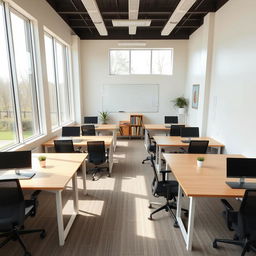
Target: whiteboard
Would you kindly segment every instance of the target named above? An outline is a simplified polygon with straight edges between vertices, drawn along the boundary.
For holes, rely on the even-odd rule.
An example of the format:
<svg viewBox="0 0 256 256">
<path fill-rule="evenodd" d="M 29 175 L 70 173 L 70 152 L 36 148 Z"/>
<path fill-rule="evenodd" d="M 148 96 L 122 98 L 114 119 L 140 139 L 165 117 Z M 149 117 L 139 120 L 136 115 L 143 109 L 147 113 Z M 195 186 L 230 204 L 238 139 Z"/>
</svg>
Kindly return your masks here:
<svg viewBox="0 0 256 256">
<path fill-rule="evenodd" d="M 103 111 L 114 112 L 158 112 L 159 100 L 159 90 L 157 84 L 115 84 L 113 85 L 103 85 L 103 101 L 102 99 L 103 105 Z"/>
</svg>

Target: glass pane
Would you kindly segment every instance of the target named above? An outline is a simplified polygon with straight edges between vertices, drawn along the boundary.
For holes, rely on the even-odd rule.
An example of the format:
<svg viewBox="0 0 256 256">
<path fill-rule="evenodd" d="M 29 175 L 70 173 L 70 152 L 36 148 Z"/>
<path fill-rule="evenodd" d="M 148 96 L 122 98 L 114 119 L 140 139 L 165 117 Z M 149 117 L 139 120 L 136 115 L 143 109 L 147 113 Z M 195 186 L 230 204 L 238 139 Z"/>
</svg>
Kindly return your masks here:
<svg viewBox="0 0 256 256">
<path fill-rule="evenodd" d="M 125 74 L 129 74 L 129 51 L 127 50 L 111 50 L 110 53 L 110 74 L 120 74 L 118 75 Z"/>
<path fill-rule="evenodd" d="M 50 36 L 45 35 L 45 47 L 46 57 L 47 73 L 48 81 L 49 99 L 50 105 L 51 121 L 52 129 L 58 127 L 58 111 L 57 102 L 56 85 L 55 76 L 54 57 L 53 42 L 53 38 L 49 37 Z"/>
<path fill-rule="evenodd" d="M 21 115 L 23 138 L 25 139 L 33 136 L 39 133 L 38 126 L 38 119 L 36 115 L 37 108 L 36 107 L 36 99 L 35 90 L 34 70 L 32 62 L 32 54 L 31 43 L 32 39 L 29 33 L 29 21 L 15 13 L 11 12 L 11 21 L 13 40 L 16 70 L 18 87 L 18 92 Z"/>
<path fill-rule="evenodd" d="M 167 75 L 171 75 L 172 73 L 172 50 L 152 50 L 152 74 L 158 74 Z"/>
<path fill-rule="evenodd" d="M 68 86 L 67 67 L 67 62 L 66 47 L 60 43 L 56 41 L 56 52 L 57 70 L 58 88 L 59 96 L 59 100 L 61 124 L 67 123 L 70 119 L 70 115 L 69 92 Z"/>
<path fill-rule="evenodd" d="M 17 142 L 17 138 L 15 130 L 15 116 L 13 103 L 11 89 L 11 83 L 9 67 L 8 58 L 7 48 L 6 33 L 4 27 L 4 22 L 3 7 L 0 2 L 0 71 L 1 69 L 0 76 L 0 151 L 4 147 L 9 146 Z"/>
<path fill-rule="evenodd" d="M 150 67 L 151 55 L 151 51 L 149 50 L 131 50 L 131 74 L 150 74 Z"/>
</svg>

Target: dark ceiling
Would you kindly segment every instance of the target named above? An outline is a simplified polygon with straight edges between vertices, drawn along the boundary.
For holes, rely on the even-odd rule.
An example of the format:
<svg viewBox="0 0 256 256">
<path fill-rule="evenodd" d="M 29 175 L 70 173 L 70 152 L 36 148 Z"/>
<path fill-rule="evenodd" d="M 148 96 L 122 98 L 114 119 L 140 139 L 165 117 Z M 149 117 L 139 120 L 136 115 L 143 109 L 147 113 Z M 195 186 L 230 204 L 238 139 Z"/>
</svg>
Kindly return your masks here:
<svg viewBox="0 0 256 256">
<path fill-rule="evenodd" d="M 136 35 L 129 35 L 128 28 L 112 27 L 112 19 L 128 19 L 128 0 L 96 0 L 107 30 L 108 32 L 108 36 L 100 36 L 89 16 L 81 0 L 46 0 L 72 29 L 81 39 L 188 39 L 191 34 L 202 25 L 204 16 L 209 12 L 215 12 L 229 0 L 197 0 L 195 3 L 174 29 L 169 36 L 161 36 L 161 31 L 165 25 L 178 4 L 180 0 L 140 0 L 139 15 L 138 19 L 152 19 L 150 27 L 138 27 Z"/>
</svg>

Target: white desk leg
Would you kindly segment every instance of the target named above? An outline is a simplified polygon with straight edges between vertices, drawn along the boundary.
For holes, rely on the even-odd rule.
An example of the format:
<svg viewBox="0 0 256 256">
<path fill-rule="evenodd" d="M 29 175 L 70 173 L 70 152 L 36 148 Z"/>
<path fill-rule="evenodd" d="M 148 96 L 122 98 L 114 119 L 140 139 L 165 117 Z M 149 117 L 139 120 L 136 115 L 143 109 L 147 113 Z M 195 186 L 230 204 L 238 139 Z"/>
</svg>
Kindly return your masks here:
<svg viewBox="0 0 256 256">
<path fill-rule="evenodd" d="M 62 212 L 62 197 L 61 195 L 62 191 L 56 191 L 56 203 L 57 219 L 58 227 L 59 243 L 60 246 L 63 246 L 65 242 L 64 229 L 63 217 Z"/>
<path fill-rule="evenodd" d="M 110 145 L 109 150 L 109 173 L 111 174 L 112 173 L 113 163 L 113 141 Z"/>
<path fill-rule="evenodd" d="M 65 228 L 64 228 L 62 208 L 62 197 L 61 195 L 62 191 L 56 191 L 56 203 L 57 219 L 58 227 L 59 241 L 59 245 L 62 246 L 64 245 L 65 241 L 66 238 L 77 215 L 79 210 L 78 197 L 77 178 L 77 174 L 75 173 L 72 178 L 73 196 L 73 201 L 74 211 L 69 220 Z"/>
<path fill-rule="evenodd" d="M 113 140 L 114 152 L 116 150 L 117 138 L 117 133 L 116 129 L 114 130 L 113 131 Z"/>
<path fill-rule="evenodd" d="M 148 138 L 149 132 L 146 128 L 145 131 L 145 135 L 144 140 L 144 144 L 147 150 L 149 142 Z"/>
<path fill-rule="evenodd" d="M 83 194 L 85 195 L 87 194 L 86 183 L 86 159 L 85 159 L 82 164 L 81 166 L 82 172 L 83 187 Z"/>
<path fill-rule="evenodd" d="M 218 147 L 217 149 L 217 153 L 220 154 L 221 154 L 222 148 L 223 147 Z"/>
<path fill-rule="evenodd" d="M 45 153 L 48 153 L 49 152 L 48 147 L 49 146 L 45 146 Z"/>
<path fill-rule="evenodd" d="M 188 227 L 187 231 L 181 217 L 181 211 L 182 203 L 181 205 L 182 195 L 183 192 L 181 186 L 179 185 L 178 195 L 177 206 L 176 217 L 181 231 L 186 244 L 186 248 L 189 252 L 190 251 L 192 250 L 193 234 L 194 225 L 195 209 L 196 198 L 194 197 L 189 197 L 189 214 L 188 223 Z"/>
</svg>

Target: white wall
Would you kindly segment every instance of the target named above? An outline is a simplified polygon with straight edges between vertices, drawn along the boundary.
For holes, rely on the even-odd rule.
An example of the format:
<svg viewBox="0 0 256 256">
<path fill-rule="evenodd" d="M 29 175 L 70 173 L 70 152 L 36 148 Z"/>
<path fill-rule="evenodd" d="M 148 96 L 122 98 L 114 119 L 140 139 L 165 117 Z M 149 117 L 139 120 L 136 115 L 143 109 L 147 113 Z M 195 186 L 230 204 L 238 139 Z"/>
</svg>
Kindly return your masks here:
<svg viewBox="0 0 256 256">
<path fill-rule="evenodd" d="M 82 100 L 84 104 L 82 115 L 97 115 L 99 111 L 102 111 L 102 88 L 103 84 L 159 84 L 159 99 L 160 101 L 158 113 L 144 113 L 144 123 L 163 123 L 163 115 L 176 115 L 176 111 L 173 107 L 171 100 L 184 94 L 184 90 L 187 65 L 187 40 L 156 40 L 146 41 L 146 48 L 174 48 L 173 76 L 145 75 L 111 76 L 109 74 L 109 49 L 114 48 L 118 48 L 118 40 L 81 40 L 81 53 L 82 75 L 83 95 Z M 129 120 L 129 113 L 111 113 L 111 122 L 117 122 L 120 120 Z"/>
<path fill-rule="evenodd" d="M 256 16 L 255 12 L 256 8 L 256 0 L 231 0 L 215 15 L 214 44 L 210 103 L 208 125 L 208 134 L 213 137 L 221 141 L 226 145 L 226 149 L 228 153 L 241 153 L 250 156 L 256 156 L 256 148 L 255 150 L 256 138 L 255 134 L 256 128 L 256 80 L 255 76 L 256 72 L 255 64 L 256 56 Z"/>
<path fill-rule="evenodd" d="M 256 0 L 233 0 L 226 3 L 215 15 L 212 26 L 205 22 L 204 25 L 191 36 L 188 47 L 189 49 L 188 74 L 186 86 L 186 95 L 191 95 L 191 87 L 193 83 L 206 84 L 206 94 L 200 93 L 199 110 L 189 109 L 189 123 L 195 125 L 199 126 L 206 130 L 206 134 L 224 143 L 226 153 L 239 153 L 249 156 L 256 156 L 255 144 L 256 140 L 254 135 L 256 128 L 256 107 L 255 103 L 256 87 L 255 70 L 256 48 L 256 17 L 255 13 L 256 7 Z M 205 43 L 204 38 L 208 29 L 208 47 Z M 206 50 L 208 53 L 208 61 L 205 62 L 204 56 Z M 208 108 L 207 113 L 203 114 L 202 110 Z M 210 96 L 208 105 L 208 93 Z"/>
</svg>

